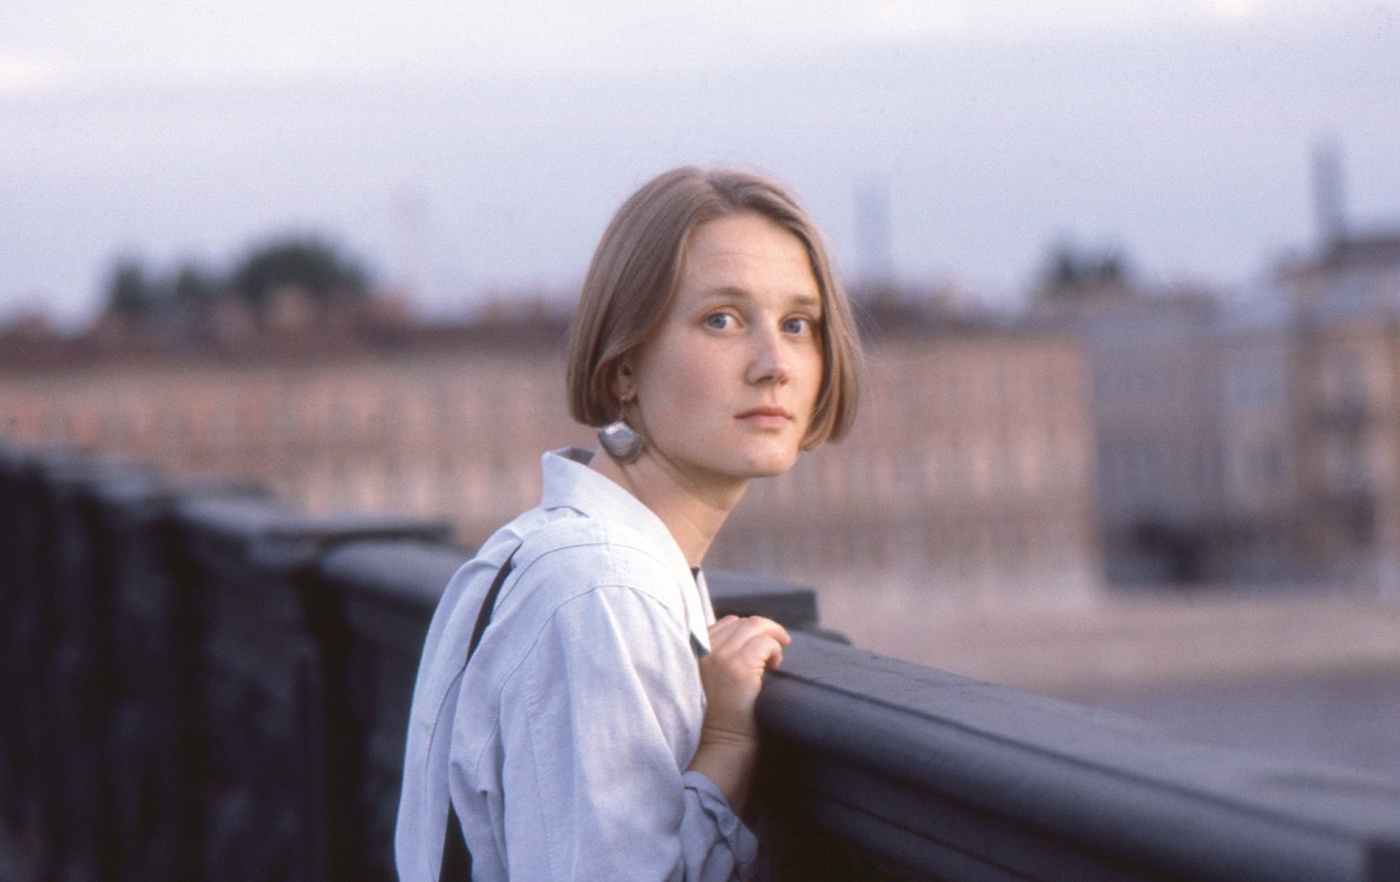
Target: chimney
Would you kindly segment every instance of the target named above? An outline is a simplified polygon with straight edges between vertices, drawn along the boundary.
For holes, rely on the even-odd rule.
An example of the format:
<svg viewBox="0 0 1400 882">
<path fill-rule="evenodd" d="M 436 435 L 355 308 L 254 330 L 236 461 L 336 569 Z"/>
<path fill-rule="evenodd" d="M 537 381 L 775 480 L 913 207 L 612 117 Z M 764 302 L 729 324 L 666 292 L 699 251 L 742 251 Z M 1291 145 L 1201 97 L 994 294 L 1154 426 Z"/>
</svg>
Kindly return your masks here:
<svg viewBox="0 0 1400 882">
<path fill-rule="evenodd" d="M 1345 200 L 1340 152 L 1336 144 L 1329 140 L 1320 140 L 1313 149 L 1313 176 L 1314 204 L 1319 250 L 1325 252 L 1330 250 L 1345 240 L 1347 234 Z"/>
<path fill-rule="evenodd" d="M 857 247 L 860 261 L 860 286 L 876 296 L 887 296 L 894 283 L 889 190 L 883 181 L 871 181 L 857 191 L 856 202 Z"/>
</svg>

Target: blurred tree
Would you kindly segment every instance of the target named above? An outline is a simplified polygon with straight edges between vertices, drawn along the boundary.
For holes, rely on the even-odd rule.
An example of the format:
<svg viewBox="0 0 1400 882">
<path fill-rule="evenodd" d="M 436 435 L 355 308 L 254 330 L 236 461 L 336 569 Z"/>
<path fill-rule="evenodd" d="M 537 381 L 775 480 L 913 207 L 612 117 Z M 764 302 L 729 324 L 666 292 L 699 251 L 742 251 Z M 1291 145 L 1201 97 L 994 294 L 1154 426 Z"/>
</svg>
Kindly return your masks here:
<svg viewBox="0 0 1400 882">
<path fill-rule="evenodd" d="M 299 311 L 298 322 L 312 322 L 322 309 L 358 305 L 369 298 L 369 275 L 359 263 L 343 255 L 334 245 L 315 237 L 276 239 L 254 249 L 226 276 L 210 271 L 194 261 L 186 261 L 170 272 L 152 273 L 137 257 L 122 257 L 114 265 L 106 285 L 106 312 L 127 322 L 168 333 L 206 321 L 222 305 L 245 305 L 257 322 L 267 321 L 270 307 L 276 313 L 275 294 L 285 289 L 294 295 L 282 302 L 284 322 L 287 310 Z"/>
<path fill-rule="evenodd" d="M 138 258 L 126 257 L 119 260 L 112 272 L 106 287 L 106 310 L 128 320 L 140 322 L 148 320 L 158 308 L 160 299 L 157 293 L 157 287 L 148 276 L 145 268 Z"/>
<path fill-rule="evenodd" d="M 223 283 L 214 275 L 192 262 L 186 262 L 176 273 L 170 285 L 172 303 L 179 310 L 190 312 L 201 312 L 212 306 L 223 293 Z"/>
<path fill-rule="evenodd" d="M 272 293 L 281 287 L 290 286 L 303 290 L 321 305 L 343 305 L 365 299 L 368 293 L 368 274 L 359 263 L 343 255 L 332 245 L 320 239 L 313 237 L 275 241 L 252 251 L 234 271 L 231 278 L 232 288 L 257 310 L 264 307 Z"/>
<path fill-rule="evenodd" d="M 1082 292 L 1090 289 L 1117 288 L 1127 287 L 1131 280 L 1128 260 L 1119 249 L 1107 248 L 1097 252 L 1087 252 L 1067 243 L 1055 247 L 1041 274 L 1041 288 L 1050 295 Z"/>
</svg>

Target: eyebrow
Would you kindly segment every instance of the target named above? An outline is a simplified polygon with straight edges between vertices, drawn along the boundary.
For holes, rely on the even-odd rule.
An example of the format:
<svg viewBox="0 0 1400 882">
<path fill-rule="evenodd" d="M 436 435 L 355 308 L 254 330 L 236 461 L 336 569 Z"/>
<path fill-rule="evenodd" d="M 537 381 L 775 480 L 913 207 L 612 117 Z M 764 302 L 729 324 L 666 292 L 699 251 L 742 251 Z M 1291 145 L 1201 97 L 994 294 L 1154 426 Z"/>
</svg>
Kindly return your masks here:
<svg viewBox="0 0 1400 882">
<path fill-rule="evenodd" d="M 706 291 L 702 296 L 705 300 L 731 298 L 736 298 L 750 300 L 754 299 L 751 291 L 746 288 L 729 285 L 722 285 Z M 814 308 L 819 310 L 823 309 L 823 300 L 820 295 L 801 294 L 792 299 L 791 305 L 801 308 Z"/>
</svg>

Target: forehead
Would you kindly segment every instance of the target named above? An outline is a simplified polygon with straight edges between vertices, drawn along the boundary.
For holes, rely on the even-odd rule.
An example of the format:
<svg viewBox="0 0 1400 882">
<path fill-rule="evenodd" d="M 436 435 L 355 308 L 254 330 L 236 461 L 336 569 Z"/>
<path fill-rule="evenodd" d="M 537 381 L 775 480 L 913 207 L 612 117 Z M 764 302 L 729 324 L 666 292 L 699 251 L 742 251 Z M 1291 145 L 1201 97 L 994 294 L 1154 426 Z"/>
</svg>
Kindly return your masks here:
<svg viewBox="0 0 1400 882">
<path fill-rule="evenodd" d="M 719 288 L 733 288 L 808 295 L 820 294 L 808 248 L 796 234 L 763 215 L 750 212 L 722 217 L 697 226 L 691 233 L 682 256 L 678 293 L 700 293 Z"/>
</svg>

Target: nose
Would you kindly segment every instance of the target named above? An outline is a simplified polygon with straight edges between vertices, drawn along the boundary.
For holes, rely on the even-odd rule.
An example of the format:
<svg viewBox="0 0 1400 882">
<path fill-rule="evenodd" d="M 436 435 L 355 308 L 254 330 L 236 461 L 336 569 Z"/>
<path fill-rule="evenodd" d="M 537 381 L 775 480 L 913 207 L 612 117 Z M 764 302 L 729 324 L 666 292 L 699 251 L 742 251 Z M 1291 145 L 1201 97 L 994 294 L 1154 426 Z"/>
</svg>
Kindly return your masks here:
<svg viewBox="0 0 1400 882">
<path fill-rule="evenodd" d="M 790 368 L 790 355 L 787 350 L 786 342 L 779 331 L 775 329 L 755 334 L 755 345 L 748 372 L 749 382 L 758 385 L 769 383 L 781 384 L 789 380 Z"/>
</svg>

